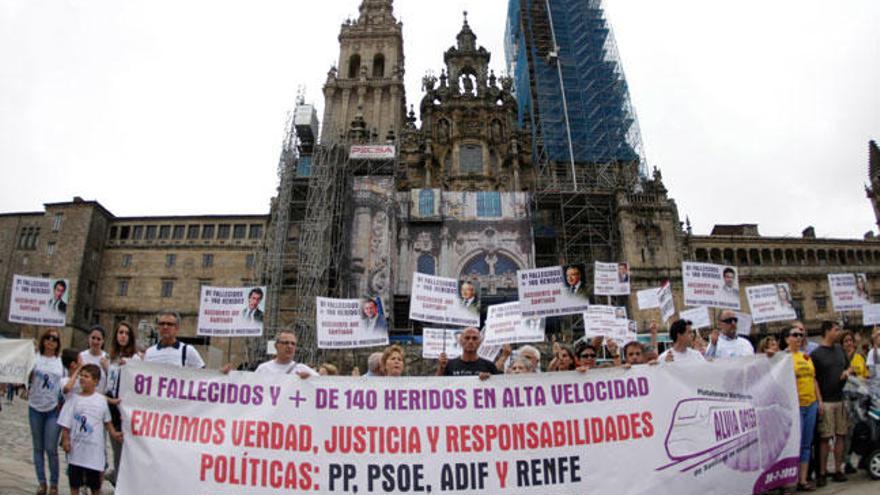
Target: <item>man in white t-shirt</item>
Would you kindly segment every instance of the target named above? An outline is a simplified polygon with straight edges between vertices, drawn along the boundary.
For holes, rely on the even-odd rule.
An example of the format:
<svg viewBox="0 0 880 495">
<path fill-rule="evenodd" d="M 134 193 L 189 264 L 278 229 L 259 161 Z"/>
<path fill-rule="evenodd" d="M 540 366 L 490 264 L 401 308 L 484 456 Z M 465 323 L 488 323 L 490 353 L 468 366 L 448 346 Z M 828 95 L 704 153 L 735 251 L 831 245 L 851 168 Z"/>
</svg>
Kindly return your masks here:
<svg viewBox="0 0 880 495">
<path fill-rule="evenodd" d="M 717 321 L 718 329 L 713 330 L 710 337 L 710 344 L 706 352 L 706 357 L 711 359 L 750 356 L 754 355 L 754 349 L 751 343 L 746 339 L 737 335 L 737 327 L 738 319 L 735 313 L 731 310 L 723 310 L 719 316 Z"/>
<path fill-rule="evenodd" d="M 148 348 L 144 356 L 144 361 L 170 365 L 180 367 L 204 368 L 205 364 L 201 356 L 193 346 L 181 342 L 176 338 L 179 330 L 180 316 L 176 311 L 164 311 L 158 314 L 157 323 L 160 339 L 158 343 Z"/>
<path fill-rule="evenodd" d="M 256 373 L 265 374 L 296 375 L 304 379 L 314 376 L 318 376 L 317 372 L 308 366 L 294 361 L 294 357 L 297 345 L 297 336 L 291 331 L 283 330 L 276 334 L 275 346 L 276 352 L 276 358 L 259 365 L 255 371 Z"/>
<path fill-rule="evenodd" d="M 673 345 L 661 354 L 658 359 L 660 365 L 667 365 L 673 363 L 696 362 L 705 362 L 705 359 L 701 353 L 691 348 L 694 334 L 691 321 L 681 319 L 674 322 L 671 326 L 669 332 L 669 337 L 673 341 Z"/>
</svg>

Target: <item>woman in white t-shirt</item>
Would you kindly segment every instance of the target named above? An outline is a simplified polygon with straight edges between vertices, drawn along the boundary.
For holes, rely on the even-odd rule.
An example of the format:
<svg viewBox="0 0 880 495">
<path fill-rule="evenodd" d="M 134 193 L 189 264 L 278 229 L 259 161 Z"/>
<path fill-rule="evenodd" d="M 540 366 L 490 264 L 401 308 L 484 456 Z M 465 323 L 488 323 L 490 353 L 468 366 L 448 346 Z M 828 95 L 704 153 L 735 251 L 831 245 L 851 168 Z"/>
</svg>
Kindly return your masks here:
<svg viewBox="0 0 880 495">
<path fill-rule="evenodd" d="M 29 422 L 32 434 L 33 460 L 39 487 L 37 494 L 49 494 L 58 495 L 59 465 L 58 450 L 60 429 L 57 423 L 61 387 L 65 372 L 60 356 L 61 344 L 59 331 L 55 329 L 48 329 L 40 336 L 34 368 L 31 374 L 29 393 Z M 49 471 L 48 489 L 45 471 L 45 459 L 48 459 Z"/>
<path fill-rule="evenodd" d="M 130 323 L 121 320 L 116 326 L 109 347 L 109 357 L 107 371 L 107 385 L 104 391 L 110 410 L 112 423 L 117 431 L 122 431 L 121 420 L 121 415 L 118 407 L 121 401 L 119 397 L 120 379 L 122 368 L 128 360 L 140 360 L 141 356 L 137 353 L 136 335 Z M 107 474 L 106 478 L 115 485 L 118 473 L 122 444 L 111 437 L 111 444 L 113 451 L 113 471 Z"/>
<path fill-rule="evenodd" d="M 89 332 L 89 347 L 80 353 L 80 357 L 81 365 L 94 364 L 98 366 L 101 370 L 101 378 L 97 390 L 99 393 L 103 393 L 107 385 L 107 373 L 109 365 L 108 355 L 103 349 L 105 338 L 105 329 L 99 325 L 94 325 Z"/>
</svg>

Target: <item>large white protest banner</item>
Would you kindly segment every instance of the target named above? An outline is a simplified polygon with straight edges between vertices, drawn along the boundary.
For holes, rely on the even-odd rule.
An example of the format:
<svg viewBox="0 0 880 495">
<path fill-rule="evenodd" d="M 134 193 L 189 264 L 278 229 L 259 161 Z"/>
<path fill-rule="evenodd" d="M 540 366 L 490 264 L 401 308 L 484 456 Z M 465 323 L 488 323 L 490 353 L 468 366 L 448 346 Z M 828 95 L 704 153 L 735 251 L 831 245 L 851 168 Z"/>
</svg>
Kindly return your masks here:
<svg viewBox="0 0 880 495">
<path fill-rule="evenodd" d="M 661 288 L 657 286 L 656 288 L 652 288 L 641 290 L 637 292 L 637 301 L 640 310 L 659 308 L 660 306 L 658 295 Z"/>
<path fill-rule="evenodd" d="M 524 318 L 578 314 L 586 311 L 589 306 L 589 293 L 585 283 L 583 265 L 568 265 L 517 271 L 518 293 L 521 311 Z"/>
<path fill-rule="evenodd" d="M 623 262 L 616 263 L 594 262 L 594 288 L 593 293 L 596 295 L 629 295 L 631 291 L 629 265 Z"/>
<path fill-rule="evenodd" d="M 0 341 L 0 383 L 19 384 L 25 384 L 28 380 L 28 376 L 32 369 L 35 361 L 34 342 L 28 339 L 4 339 Z"/>
<path fill-rule="evenodd" d="M 828 274 L 828 281 L 831 295 L 832 305 L 835 312 L 850 311 L 861 311 L 863 305 L 871 302 L 867 290 L 867 281 L 866 274 L 862 273 L 854 274 L 850 273 L 842 274 Z"/>
<path fill-rule="evenodd" d="M 465 281 L 460 282 L 452 278 L 431 276 L 416 272 L 413 276 L 409 318 L 413 320 L 458 326 L 480 326 L 480 303 L 479 299 L 480 291 L 477 282 Z"/>
<path fill-rule="evenodd" d="M 9 306 L 8 321 L 14 323 L 58 327 L 65 326 L 70 284 L 67 279 L 56 279 L 25 276 L 14 274 Z"/>
<path fill-rule="evenodd" d="M 708 328 L 712 326 L 711 320 L 708 309 L 704 306 L 681 311 L 679 314 L 680 318 L 691 321 L 694 329 Z"/>
<path fill-rule="evenodd" d="M 661 312 L 663 322 L 668 322 L 674 315 L 676 311 L 674 301 L 671 285 L 670 281 L 666 281 L 661 287 L 658 292 L 658 301 Z"/>
<path fill-rule="evenodd" d="M 704 306 L 740 310 L 739 286 L 737 269 L 732 266 L 690 262 L 682 262 L 684 304 L 688 306 Z"/>
<path fill-rule="evenodd" d="M 522 318 L 519 301 L 489 306 L 483 336 L 483 344 L 491 346 L 507 344 L 535 342 L 543 342 L 545 334 L 544 318 Z"/>
<path fill-rule="evenodd" d="M 797 318 L 796 314 L 792 301 L 790 289 L 788 283 L 780 283 L 776 284 L 771 284 L 745 287 L 752 318 L 754 323 L 759 324 L 769 322 L 785 320 L 793 320 Z"/>
<path fill-rule="evenodd" d="M 866 304 L 862 306 L 863 310 L 863 325 L 866 326 L 876 325 L 880 325 L 880 304 Z"/>
<path fill-rule="evenodd" d="M 619 343 L 624 343 L 629 334 L 630 321 L 627 317 L 625 308 L 606 305 L 597 305 L 593 304 L 583 314 L 585 337 L 603 336 L 608 339 L 614 340 Z"/>
<path fill-rule="evenodd" d="M 209 336 L 244 337 L 258 336 L 262 335 L 265 310 L 265 287 L 237 287 L 233 288 L 201 286 L 197 334 Z"/>
<path fill-rule="evenodd" d="M 594 369 L 585 375 L 574 372 L 498 376 L 484 382 L 474 378 L 411 377 L 362 379 L 338 376 L 307 380 L 234 371 L 229 374 L 132 362 L 122 368 L 121 405 L 125 443 L 116 493 L 143 493 L 144 486 L 157 493 L 267 494 L 283 492 L 338 493 L 514 493 L 518 494 L 647 493 L 761 493 L 796 481 L 799 443 L 799 409 L 790 356 L 780 352 L 774 357 L 735 358 L 711 363 L 679 363 L 662 366 L 635 366 L 631 369 Z"/>
<path fill-rule="evenodd" d="M 458 338 L 463 329 L 423 328 L 423 333 L 422 337 L 423 347 L 422 357 L 426 359 L 438 359 L 441 353 L 445 353 L 448 359 L 453 359 L 461 355 L 462 351 Z"/>
<path fill-rule="evenodd" d="M 385 345 L 389 344 L 388 325 L 380 298 L 346 299 L 336 299 L 316 297 L 316 317 L 318 344 L 318 348 L 327 349 L 358 348 Z"/>
</svg>

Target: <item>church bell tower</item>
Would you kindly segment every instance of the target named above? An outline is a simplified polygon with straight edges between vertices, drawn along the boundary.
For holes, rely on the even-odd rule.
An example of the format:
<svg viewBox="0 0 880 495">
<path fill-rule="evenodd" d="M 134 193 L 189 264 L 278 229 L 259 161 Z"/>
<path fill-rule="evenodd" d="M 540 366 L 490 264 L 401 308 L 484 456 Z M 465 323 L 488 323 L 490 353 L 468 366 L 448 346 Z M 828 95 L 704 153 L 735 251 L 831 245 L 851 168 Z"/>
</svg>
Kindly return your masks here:
<svg viewBox="0 0 880 495">
<path fill-rule="evenodd" d="M 405 121 L 404 55 L 403 50 L 402 23 L 397 21 L 393 14 L 393 0 L 362 0 L 357 20 L 348 20 L 342 25 L 339 37 L 340 53 L 337 65 L 330 70 L 324 88 L 325 106 L 321 138 L 322 142 L 327 144 L 348 139 L 355 143 L 385 143 L 395 140 Z"/>
</svg>

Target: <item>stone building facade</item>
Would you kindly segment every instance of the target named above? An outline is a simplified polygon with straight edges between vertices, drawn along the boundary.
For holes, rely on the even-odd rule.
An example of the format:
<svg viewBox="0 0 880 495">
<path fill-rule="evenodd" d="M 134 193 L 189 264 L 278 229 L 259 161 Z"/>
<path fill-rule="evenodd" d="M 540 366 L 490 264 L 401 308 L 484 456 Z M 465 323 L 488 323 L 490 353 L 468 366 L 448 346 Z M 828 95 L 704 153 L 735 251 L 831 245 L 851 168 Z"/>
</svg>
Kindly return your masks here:
<svg viewBox="0 0 880 495">
<path fill-rule="evenodd" d="M 46 204 L 43 212 L 0 214 L 0 298 L 0 333 L 6 336 L 34 336 L 40 329 L 33 326 L 8 323 L 8 305 L 13 274 L 70 279 L 70 298 L 67 325 L 62 332 L 65 346 L 86 347 L 86 331 L 92 324 L 100 324 L 110 331 L 118 321 L 127 320 L 137 327 L 141 341 L 148 344 L 156 335 L 154 325 L 156 313 L 164 309 L 177 310 L 182 316 L 180 335 L 188 342 L 198 346 L 208 360 L 218 363 L 229 356 L 242 358 L 242 345 L 220 338 L 195 337 L 200 287 L 204 285 L 223 286 L 251 285 L 259 279 L 258 266 L 264 243 L 267 215 L 158 217 L 116 217 L 97 202 L 74 198 L 73 202 Z"/>
</svg>

